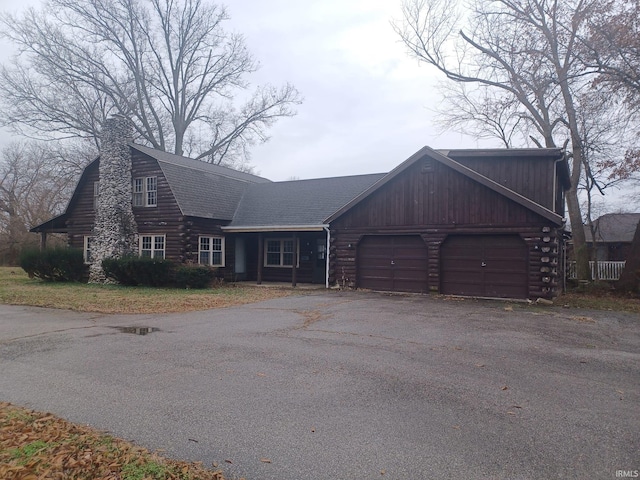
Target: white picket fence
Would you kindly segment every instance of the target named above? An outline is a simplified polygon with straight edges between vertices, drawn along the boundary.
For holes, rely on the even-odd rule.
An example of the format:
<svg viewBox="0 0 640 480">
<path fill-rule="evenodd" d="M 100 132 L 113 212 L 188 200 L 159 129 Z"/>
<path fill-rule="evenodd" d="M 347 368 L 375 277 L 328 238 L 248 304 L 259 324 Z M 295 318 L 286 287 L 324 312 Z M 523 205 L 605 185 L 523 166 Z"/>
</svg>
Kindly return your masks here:
<svg viewBox="0 0 640 480">
<path fill-rule="evenodd" d="M 598 274 L 596 277 L 596 262 L 591 261 L 590 264 L 592 278 L 597 278 L 601 280 L 618 280 L 625 265 L 626 261 L 598 261 L 597 264 Z M 569 262 L 569 278 L 574 279 L 576 278 L 576 266 L 575 262 Z"/>
</svg>

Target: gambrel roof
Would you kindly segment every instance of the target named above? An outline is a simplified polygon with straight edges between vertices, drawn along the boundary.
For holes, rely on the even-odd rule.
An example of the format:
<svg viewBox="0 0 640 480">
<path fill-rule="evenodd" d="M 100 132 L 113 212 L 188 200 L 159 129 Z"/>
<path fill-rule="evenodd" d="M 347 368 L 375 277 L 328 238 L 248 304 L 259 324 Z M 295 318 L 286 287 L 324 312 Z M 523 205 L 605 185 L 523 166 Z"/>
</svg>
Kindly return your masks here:
<svg viewBox="0 0 640 480">
<path fill-rule="evenodd" d="M 197 217 L 222 220 L 231 220 L 238 205 L 249 184 L 272 183 L 268 179 L 222 166 L 208 163 L 133 144 L 131 148 L 156 159 L 173 193 L 177 203 L 183 215 Z"/>
</svg>

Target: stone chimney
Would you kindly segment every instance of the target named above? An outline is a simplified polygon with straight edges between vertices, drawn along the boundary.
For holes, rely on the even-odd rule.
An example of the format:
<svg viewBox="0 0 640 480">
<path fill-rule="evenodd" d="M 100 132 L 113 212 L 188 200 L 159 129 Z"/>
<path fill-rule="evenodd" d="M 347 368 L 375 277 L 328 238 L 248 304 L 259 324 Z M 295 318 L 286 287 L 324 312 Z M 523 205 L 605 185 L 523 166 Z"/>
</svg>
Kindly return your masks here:
<svg viewBox="0 0 640 480">
<path fill-rule="evenodd" d="M 115 116 L 105 121 L 102 129 L 99 164 L 99 190 L 94 221 L 92 251 L 93 262 L 90 267 L 89 281 L 93 283 L 108 283 L 102 267 L 102 260 L 106 258 L 117 258 L 128 255 L 136 254 L 137 227 L 132 207 L 131 151 L 128 145 L 133 139 L 133 126 L 130 121 L 120 116 Z"/>
</svg>

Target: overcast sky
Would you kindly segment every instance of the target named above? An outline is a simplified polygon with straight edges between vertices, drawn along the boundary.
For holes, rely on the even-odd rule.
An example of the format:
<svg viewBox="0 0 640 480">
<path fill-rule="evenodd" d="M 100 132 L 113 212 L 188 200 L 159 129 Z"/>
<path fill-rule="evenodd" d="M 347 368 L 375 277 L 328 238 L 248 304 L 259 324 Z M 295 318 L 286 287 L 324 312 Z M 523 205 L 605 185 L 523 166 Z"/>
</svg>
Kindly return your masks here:
<svg viewBox="0 0 640 480">
<path fill-rule="evenodd" d="M 263 175 L 275 180 L 297 177 L 305 178 L 388 171 L 425 145 L 437 148 L 478 147 L 474 139 L 457 134 L 439 135 L 432 110 L 441 99 L 435 87 L 438 75 L 409 57 L 390 24 L 391 18 L 400 18 L 400 0 L 325 0 L 298 2 L 287 0 L 258 1 L 254 0 L 236 0 L 227 3 L 234 27 L 245 34 L 248 45 L 263 65 L 255 80 L 276 84 L 289 81 L 300 90 L 305 99 L 296 117 L 283 120 L 273 129 L 271 141 L 253 150 L 253 162 Z"/>
<path fill-rule="evenodd" d="M 228 28 L 244 34 L 249 48 L 263 66 L 251 79 L 254 85 L 269 83 L 277 86 L 291 81 L 305 98 L 295 117 L 280 120 L 272 130 L 269 142 L 253 149 L 251 162 L 262 175 L 273 180 L 335 176 L 389 171 L 426 144 L 435 148 L 476 147 L 476 141 L 458 134 L 439 135 L 431 109 L 441 100 L 435 88 L 436 73 L 407 56 L 390 24 L 391 18 L 400 18 L 400 0 L 230 0 L 225 3 L 232 18 L 227 24 Z M 0 0 L 2 10 L 15 11 L 27 5 L 38 5 L 38 0 L 28 0 L 17 3 L 13 0 Z M 5 134 L 1 141 L 6 144 L 11 138 Z"/>
<path fill-rule="evenodd" d="M 271 138 L 266 144 L 253 148 L 251 162 L 261 175 L 275 181 L 383 172 L 389 171 L 425 145 L 441 149 L 457 148 L 500 147 L 498 142 L 478 142 L 473 138 L 452 132 L 441 133 L 435 122 L 434 108 L 443 100 L 435 85 L 442 78 L 438 73 L 410 58 L 390 24 L 392 19 L 401 19 L 400 0 L 229 0 L 224 2 L 231 17 L 226 28 L 244 34 L 248 47 L 263 67 L 250 78 L 254 86 L 266 83 L 280 85 L 291 81 L 305 98 L 296 116 L 279 121 L 271 131 Z M 39 0 L 0 0 L 0 9 L 14 11 L 29 5 L 38 5 Z M 607 195 L 606 210 L 625 208 L 618 193 Z M 11 136 L 0 134 L 0 147 L 10 141 Z M 0 52 L 7 52 L 7 47 L 0 44 Z"/>
</svg>

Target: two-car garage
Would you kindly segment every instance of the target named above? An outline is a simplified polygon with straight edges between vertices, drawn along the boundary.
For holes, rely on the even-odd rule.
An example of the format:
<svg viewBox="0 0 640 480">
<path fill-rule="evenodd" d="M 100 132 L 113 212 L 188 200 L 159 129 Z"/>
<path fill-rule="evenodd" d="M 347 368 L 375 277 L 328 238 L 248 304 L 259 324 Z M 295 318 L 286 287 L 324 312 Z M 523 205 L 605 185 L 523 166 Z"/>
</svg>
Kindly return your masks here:
<svg viewBox="0 0 640 480">
<path fill-rule="evenodd" d="M 431 259 L 439 268 L 439 274 L 433 277 L 439 279 L 438 289 L 442 294 L 487 297 L 510 298 L 528 298 L 528 248 L 519 235 L 449 235 L 439 248 L 439 259 Z M 358 245 L 357 258 L 357 287 L 384 291 L 429 292 L 429 257 L 426 244 L 420 235 L 366 235 Z"/>
</svg>

